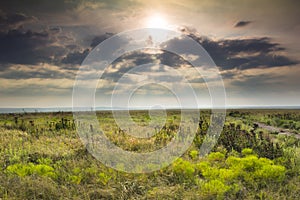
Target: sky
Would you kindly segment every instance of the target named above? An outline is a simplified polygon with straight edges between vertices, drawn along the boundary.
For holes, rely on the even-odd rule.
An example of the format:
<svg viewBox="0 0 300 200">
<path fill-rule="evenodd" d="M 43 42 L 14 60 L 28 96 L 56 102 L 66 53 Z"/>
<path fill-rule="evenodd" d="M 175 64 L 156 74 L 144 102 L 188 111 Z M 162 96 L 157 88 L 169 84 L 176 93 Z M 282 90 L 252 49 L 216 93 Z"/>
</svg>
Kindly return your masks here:
<svg viewBox="0 0 300 200">
<path fill-rule="evenodd" d="M 296 0 L 248 0 L 177 0 L 154 1 L 132 0 L 51 0 L 33 0 L 21 1 L 12 0 L 0 2 L 0 107 L 67 107 L 72 106 L 72 97 L 74 85 L 80 69 L 92 74 L 94 69 L 82 65 L 86 57 L 102 42 L 123 32 L 144 28 L 162 28 L 176 31 L 185 36 L 191 38 L 205 49 L 213 60 L 223 81 L 226 94 L 226 106 L 298 106 L 300 94 L 300 2 Z M 165 51 L 157 51 L 142 50 L 125 54 L 116 60 L 105 70 L 96 90 L 95 106 L 111 106 L 109 99 L 116 85 L 125 73 L 130 78 L 123 85 L 132 86 L 136 84 L 132 81 L 145 76 L 153 82 L 167 82 L 171 77 L 181 95 L 189 99 L 181 78 L 171 73 L 173 69 L 186 74 L 187 80 L 195 90 L 199 107 L 211 105 L 211 97 L 208 92 L 207 85 L 202 77 L 193 76 L 192 66 L 184 58 Z M 176 95 L 161 85 L 157 84 L 141 86 L 133 92 L 129 104 L 134 106 L 145 106 L 176 105 Z M 166 46 L 179 45 L 183 48 L 188 48 L 186 40 L 182 37 L 169 39 L 165 44 Z M 136 68 L 136 66 L 152 63 L 150 67 Z M 205 81 L 214 82 L 213 78 Z M 123 86 L 123 93 L 128 90 Z M 189 53 L 190 57 L 196 56 Z"/>
</svg>

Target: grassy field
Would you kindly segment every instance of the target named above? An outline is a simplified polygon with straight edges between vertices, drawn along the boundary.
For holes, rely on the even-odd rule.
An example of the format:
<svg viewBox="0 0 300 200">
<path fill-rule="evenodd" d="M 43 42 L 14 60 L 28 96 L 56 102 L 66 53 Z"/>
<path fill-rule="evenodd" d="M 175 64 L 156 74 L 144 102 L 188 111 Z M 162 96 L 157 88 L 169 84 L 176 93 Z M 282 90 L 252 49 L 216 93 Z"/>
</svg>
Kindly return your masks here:
<svg viewBox="0 0 300 200">
<path fill-rule="evenodd" d="M 76 132 L 76 123 L 73 119 L 72 113 L 59 112 L 55 113 L 0 114 L 0 199 L 300 199 L 300 140 L 293 136 L 300 134 L 300 110 L 228 110 L 226 120 L 223 131 L 211 153 L 204 157 L 199 157 L 199 150 L 210 123 L 210 111 L 201 111 L 198 130 L 193 143 L 185 154 L 169 166 L 155 172 L 149 173 L 132 174 L 118 171 L 108 168 L 90 154 L 82 143 Z M 113 143 L 126 150 L 137 152 L 147 152 L 154 151 L 165 146 L 176 136 L 180 120 L 180 112 L 175 110 L 168 110 L 166 124 L 154 136 L 147 139 L 138 139 L 131 136 L 117 126 L 111 112 L 107 111 L 97 112 L 99 123 L 106 135 Z M 134 121 L 142 126 L 149 123 L 150 117 L 146 111 L 132 111 L 131 115 Z M 263 124 L 291 132 L 296 135 L 282 135 L 278 132 L 260 128 L 257 123 Z"/>
</svg>

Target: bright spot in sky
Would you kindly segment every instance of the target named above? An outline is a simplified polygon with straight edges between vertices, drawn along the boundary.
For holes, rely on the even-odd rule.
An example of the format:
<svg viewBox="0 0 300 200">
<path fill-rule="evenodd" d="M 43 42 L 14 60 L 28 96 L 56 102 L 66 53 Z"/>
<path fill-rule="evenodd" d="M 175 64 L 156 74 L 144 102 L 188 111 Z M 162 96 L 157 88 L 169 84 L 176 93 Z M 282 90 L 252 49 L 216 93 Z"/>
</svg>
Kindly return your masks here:
<svg viewBox="0 0 300 200">
<path fill-rule="evenodd" d="M 154 14 L 156 15 L 149 16 L 146 20 L 146 27 L 149 28 L 166 28 L 168 25 L 168 23 L 164 16 L 163 16 L 159 14 Z"/>
</svg>

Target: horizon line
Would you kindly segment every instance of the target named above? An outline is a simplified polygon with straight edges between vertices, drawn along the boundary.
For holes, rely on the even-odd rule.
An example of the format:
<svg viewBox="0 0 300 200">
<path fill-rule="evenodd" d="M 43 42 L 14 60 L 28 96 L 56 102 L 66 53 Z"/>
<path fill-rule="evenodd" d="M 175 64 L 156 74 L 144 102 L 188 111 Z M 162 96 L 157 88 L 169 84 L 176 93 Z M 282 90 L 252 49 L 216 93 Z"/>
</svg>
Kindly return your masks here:
<svg viewBox="0 0 300 200">
<path fill-rule="evenodd" d="M 42 107 L 0 107 L 0 113 L 4 114 L 13 113 L 37 113 L 58 112 L 70 112 L 91 111 L 98 111 L 127 110 L 133 110 L 131 111 L 138 110 L 149 110 L 152 108 L 150 107 L 143 106 L 129 107 L 112 107 L 98 106 L 96 107 Z M 227 105 L 229 106 L 221 107 L 208 107 L 210 106 L 204 107 L 165 107 L 160 109 L 158 108 L 154 108 L 151 110 L 169 110 L 190 109 L 206 109 L 204 110 L 211 109 L 223 109 L 227 110 L 234 109 L 285 109 L 289 110 L 294 109 L 300 109 L 300 105 Z"/>
</svg>

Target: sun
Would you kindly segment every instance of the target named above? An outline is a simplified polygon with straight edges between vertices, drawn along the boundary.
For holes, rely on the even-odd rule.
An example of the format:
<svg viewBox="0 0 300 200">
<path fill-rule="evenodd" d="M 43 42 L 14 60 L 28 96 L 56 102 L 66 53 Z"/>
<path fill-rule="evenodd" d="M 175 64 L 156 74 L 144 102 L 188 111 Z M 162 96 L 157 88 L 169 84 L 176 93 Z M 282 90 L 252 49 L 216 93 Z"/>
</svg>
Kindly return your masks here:
<svg viewBox="0 0 300 200">
<path fill-rule="evenodd" d="M 156 14 L 152 15 L 147 18 L 146 19 L 145 24 L 147 28 L 166 28 L 168 25 L 168 23 L 166 19 L 163 15 L 159 14 Z"/>
</svg>

